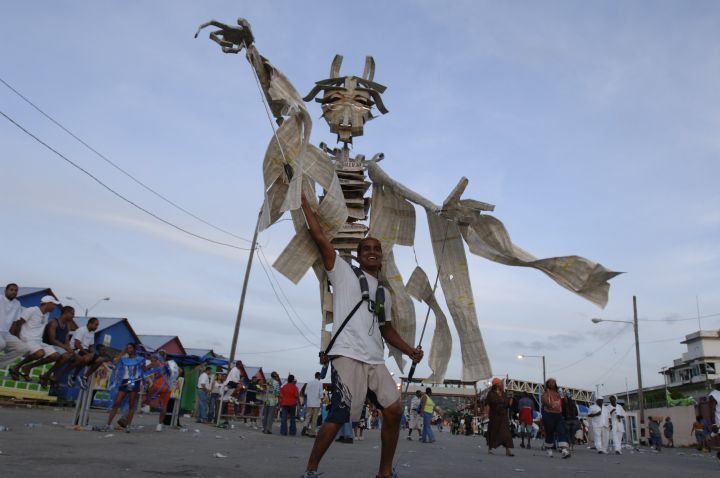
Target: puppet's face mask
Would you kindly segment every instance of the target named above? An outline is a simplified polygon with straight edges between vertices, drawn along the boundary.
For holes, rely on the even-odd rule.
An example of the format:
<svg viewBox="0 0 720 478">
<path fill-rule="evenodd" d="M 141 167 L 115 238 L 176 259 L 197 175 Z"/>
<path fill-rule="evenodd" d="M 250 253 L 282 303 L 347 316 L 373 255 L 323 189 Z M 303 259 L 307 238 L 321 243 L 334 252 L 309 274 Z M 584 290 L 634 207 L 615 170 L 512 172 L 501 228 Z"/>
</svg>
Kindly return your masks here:
<svg viewBox="0 0 720 478">
<path fill-rule="evenodd" d="M 366 57 L 365 69 L 362 78 L 354 76 L 339 77 L 339 72 L 342 61 L 342 56 L 336 55 L 332 65 L 329 79 L 317 82 L 315 87 L 303 100 L 310 101 L 322 91 L 324 96 L 315 100 L 322 105 L 323 117 L 330 127 L 330 131 L 338 135 L 338 141 L 346 143 L 352 143 L 352 136 L 363 136 L 364 123 L 374 118 L 371 112 L 374 105 L 383 114 L 388 112 L 383 103 L 380 95 L 387 89 L 382 85 L 373 82 L 375 64 L 372 57 Z"/>
</svg>

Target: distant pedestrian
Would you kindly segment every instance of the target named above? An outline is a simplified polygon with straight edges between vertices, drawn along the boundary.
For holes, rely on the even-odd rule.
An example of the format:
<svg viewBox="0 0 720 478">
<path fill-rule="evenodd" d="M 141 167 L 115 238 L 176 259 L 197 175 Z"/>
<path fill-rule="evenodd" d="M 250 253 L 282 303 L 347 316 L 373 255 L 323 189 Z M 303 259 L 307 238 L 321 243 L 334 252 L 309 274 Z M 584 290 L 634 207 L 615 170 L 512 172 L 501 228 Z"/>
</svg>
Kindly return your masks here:
<svg viewBox="0 0 720 478">
<path fill-rule="evenodd" d="M 432 430 L 432 418 L 435 407 L 434 401 L 432 399 L 432 389 L 428 387 L 421 401 L 421 408 L 423 412 L 423 426 L 421 442 L 426 443 L 432 443 L 436 441 Z"/>
<path fill-rule="evenodd" d="M 422 393 L 420 390 L 416 390 L 415 394 L 410 401 L 410 408 L 409 413 L 410 415 L 407 439 L 412 441 L 412 431 L 416 429 L 420 439 L 422 437 L 421 433 L 422 427 L 422 408 L 421 410 Z"/>
<path fill-rule="evenodd" d="M 14 283 L 10 283 L 5 286 L 4 293 L 0 298 L 0 352 L 5 354 L 0 356 L 0 369 L 13 363 L 17 358 L 21 357 L 30 352 L 26 344 L 17 336 L 12 334 L 10 330 L 19 318 L 23 310 L 22 304 L 16 299 L 19 290 L 18 285 Z"/>
<path fill-rule="evenodd" d="M 290 374 L 287 379 L 287 383 L 281 387 L 280 392 L 281 420 L 281 435 L 288 435 L 288 420 L 289 422 L 289 435 L 294 436 L 296 435 L 296 412 L 299 396 L 299 391 L 295 383 L 295 379 L 294 375 Z"/>
<path fill-rule="evenodd" d="M 336 442 L 348 444 L 354 444 L 353 434 L 353 430 L 352 423 L 349 421 L 343 424 L 337 434 Z"/>
<path fill-rule="evenodd" d="M 564 421 L 562 415 L 562 401 L 555 378 L 548 378 L 545 384 L 545 389 L 542 396 L 542 417 L 545 434 L 545 446 L 549 458 L 553 456 L 553 450 L 556 440 L 558 446 L 561 450 L 561 454 L 563 458 L 568 458 L 571 456 L 568 448 L 568 441 Z"/>
<path fill-rule="evenodd" d="M 649 417 L 648 429 L 649 435 L 649 441 L 651 448 L 658 451 L 662 451 L 662 441 L 659 420 L 657 417 Z"/>
<path fill-rule="evenodd" d="M 576 439 L 576 433 L 580 426 L 578 415 L 578 410 L 576 402 L 572 397 L 572 393 L 566 389 L 564 391 L 562 405 L 562 413 L 565 424 L 569 445 L 570 451 L 574 451 L 574 446 Z"/>
<path fill-rule="evenodd" d="M 262 419 L 263 433 L 268 434 L 272 434 L 272 426 L 277 414 L 278 401 L 281 385 L 279 375 L 276 371 L 273 371 L 265 386 L 265 396 Z"/>
<path fill-rule="evenodd" d="M 663 432 L 667 442 L 667 446 L 674 448 L 674 441 L 673 437 L 674 433 L 674 426 L 672 422 L 670 417 L 668 416 L 665 420 L 663 427 Z"/>
<path fill-rule="evenodd" d="M 245 387 L 243 384 L 243 363 L 239 360 L 231 364 L 228 373 L 223 383 L 223 394 L 219 414 L 222 415 L 222 402 L 228 401 L 226 416 L 230 416 L 230 402 L 237 405 L 241 393 L 244 393 Z M 221 426 L 230 426 L 227 417 Z"/>
<path fill-rule="evenodd" d="M 306 405 L 305 424 L 301 433 L 310 437 L 316 437 L 317 424 L 320 413 L 321 400 L 323 396 L 323 385 L 320 379 L 321 375 L 319 372 L 315 372 L 314 379 L 311 380 L 303 387 L 305 392 L 306 400 Z"/>
<path fill-rule="evenodd" d="M 211 390 L 210 375 L 213 371 L 208 365 L 200 375 L 198 379 L 196 393 L 196 423 L 203 423 L 208 421 L 208 413 L 209 397 Z"/>
<path fill-rule="evenodd" d="M 521 448 L 531 448 L 531 442 L 533 419 L 533 401 L 527 394 L 523 394 L 518 403 L 519 432 L 521 439 Z M 527 436 L 527 445 L 525 445 L 525 440 Z"/>
<path fill-rule="evenodd" d="M 692 424 L 691 431 L 691 435 L 694 434 L 698 450 L 701 451 L 705 448 L 705 427 L 702 416 L 696 416 L 696 421 Z"/>
<path fill-rule="evenodd" d="M 599 454 L 606 454 L 609 434 L 609 411 L 603 404 L 604 400 L 603 397 L 597 397 L 595 403 L 591 405 L 588 412 L 588 416 L 591 420 L 591 425 L 593 440 L 593 446 L 589 447 L 592 449 L 596 449 Z"/>
<path fill-rule="evenodd" d="M 512 395 L 505 392 L 502 380 L 495 377 L 492 381 L 492 386 L 486 397 L 486 402 L 489 408 L 489 422 L 487 439 L 488 449 L 488 453 L 492 453 L 492 450 L 500 446 L 505 447 L 506 456 L 514 456 L 512 449 L 514 447 L 510 428 L 509 417 L 509 411 L 512 404 Z"/>
<path fill-rule="evenodd" d="M 253 376 L 248 384 L 245 399 L 246 402 L 245 415 L 252 417 L 251 421 L 255 424 L 254 428 L 257 429 L 257 417 L 259 416 L 262 403 L 258 396 L 260 392 L 260 385 L 258 376 Z M 246 423 L 247 419 L 245 419 Z"/>
<path fill-rule="evenodd" d="M 218 408 L 222 394 L 224 377 L 220 370 L 216 370 L 215 377 L 211 384 L 208 411 L 208 422 L 214 422 L 217 420 Z"/>
<path fill-rule="evenodd" d="M 364 406 L 361 412 L 360 420 L 356 422 L 352 422 L 354 438 L 359 441 L 363 441 L 364 437 L 363 438 L 364 429 L 366 428 L 367 406 Z"/>
<path fill-rule="evenodd" d="M 614 395 L 610 397 L 610 415 L 612 434 L 613 446 L 615 454 L 620 455 L 622 454 L 622 441 L 625 430 L 624 419 L 626 415 L 623 407 L 617 401 L 617 397 Z"/>
<path fill-rule="evenodd" d="M 115 367 L 111 381 L 114 385 L 111 392 L 111 397 L 114 397 L 112 407 L 107 420 L 106 430 L 108 430 L 118 410 L 121 406 L 127 410 L 127 415 L 120 418 L 117 422 L 116 430 L 122 430 L 127 431 L 132 422 L 137 404 L 138 395 L 140 391 L 145 367 L 143 358 L 136 355 L 136 347 L 134 343 L 128 343 L 123 353 L 114 359 Z M 124 403 L 127 399 L 129 403 Z"/>
</svg>

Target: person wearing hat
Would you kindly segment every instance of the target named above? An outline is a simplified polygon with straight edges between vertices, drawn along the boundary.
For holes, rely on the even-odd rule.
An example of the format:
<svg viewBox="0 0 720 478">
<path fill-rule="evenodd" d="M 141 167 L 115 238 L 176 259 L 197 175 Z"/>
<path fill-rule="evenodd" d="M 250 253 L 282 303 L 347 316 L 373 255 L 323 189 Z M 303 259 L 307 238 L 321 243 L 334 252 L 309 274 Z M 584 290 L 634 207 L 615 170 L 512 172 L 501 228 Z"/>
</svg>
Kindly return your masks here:
<svg viewBox="0 0 720 478">
<path fill-rule="evenodd" d="M 486 403 L 489 408 L 489 420 L 487 440 L 488 446 L 488 453 L 492 453 L 493 449 L 503 445 L 507 456 L 514 456 L 512 450 L 514 446 L 510 429 L 509 416 L 509 410 L 513 403 L 512 395 L 507 394 L 504 389 L 502 380 L 495 377 L 492 381 L 492 386 L 486 397 Z"/>
<path fill-rule="evenodd" d="M 74 359 L 75 355 L 71 345 L 70 338 L 72 331 L 78 328 L 74 320 L 75 314 L 74 308 L 70 306 L 62 306 L 60 316 L 55 318 L 49 319 L 44 329 L 42 336 L 42 347 L 49 346 L 54 351 L 50 354 L 50 349 L 45 349 L 45 355 L 40 359 L 26 365 L 20 369 L 26 375 L 30 375 L 31 369 L 53 363 L 53 366 L 39 377 L 40 386 L 47 387 L 50 381 L 57 383 L 57 381 L 54 377 L 56 370 L 61 366 Z"/>
<path fill-rule="evenodd" d="M 55 349 L 50 345 L 42 343 L 43 334 L 49 318 L 50 313 L 61 303 L 53 296 L 49 294 L 41 298 L 40 305 L 26 308 L 20 315 L 19 319 L 14 323 L 11 332 L 24 342 L 29 352 L 29 353 L 20 363 L 9 369 L 10 376 L 15 380 L 23 379 L 27 381 L 31 380 L 27 370 L 21 368 L 34 361 L 42 359 L 46 355 L 50 355 L 56 353 Z"/>
</svg>

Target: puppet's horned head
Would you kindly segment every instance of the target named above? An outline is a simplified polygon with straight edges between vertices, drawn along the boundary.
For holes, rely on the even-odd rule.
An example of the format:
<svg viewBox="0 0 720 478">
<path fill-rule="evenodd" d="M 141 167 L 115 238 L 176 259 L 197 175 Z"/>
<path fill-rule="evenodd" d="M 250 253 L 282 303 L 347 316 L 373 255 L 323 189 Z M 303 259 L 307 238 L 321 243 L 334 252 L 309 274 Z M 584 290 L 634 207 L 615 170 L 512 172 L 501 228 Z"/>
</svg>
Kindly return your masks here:
<svg viewBox="0 0 720 478">
<path fill-rule="evenodd" d="M 341 55 L 336 55 L 332 63 L 330 74 L 330 78 L 318 82 L 309 94 L 303 100 L 310 101 L 322 91 L 324 96 L 315 100 L 322 105 L 323 116 L 330 127 L 331 132 L 336 133 L 339 141 L 346 143 L 352 143 L 353 136 L 362 136 L 365 123 L 374 118 L 371 112 L 374 105 L 383 115 L 388 112 L 383 103 L 380 95 L 386 90 L 385 86 L 373 82 L 375 65 L 374 60 L 371 56 L 367 56 L 362 77 L 350 76 L 340 77 L 339 73 L 343 58 Z"/>
</svg>

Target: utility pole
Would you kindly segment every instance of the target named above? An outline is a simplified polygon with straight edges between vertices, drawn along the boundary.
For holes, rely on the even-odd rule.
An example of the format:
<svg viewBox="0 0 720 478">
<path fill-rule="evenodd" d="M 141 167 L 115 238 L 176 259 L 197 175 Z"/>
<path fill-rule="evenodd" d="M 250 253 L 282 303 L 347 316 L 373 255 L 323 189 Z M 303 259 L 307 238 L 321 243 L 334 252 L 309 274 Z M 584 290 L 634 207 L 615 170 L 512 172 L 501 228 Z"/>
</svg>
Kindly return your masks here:
<svg viewBox="0 0 720 478">
<path fill-rule="evenodd" d="M 236 349 L 238 337 L 244 306 L 249 279 L 253 258 L 255 253 L 257 240 L 259 229 L 259 224 L 262 212 L 262 208 L 260 209 L 252 241 L 245 273 L 237 315 L 234 330 L 230 354 L 229 364 L 235 360 Z"/>
<path fill-rule="evenodd" d="M 640 355 L 640 346 L 638 328 L 638 324 L 637 305 L 636 296 L 633 296 L 633 309 L 634 317 L 633 324 L 635 339 L 636 357 L 638 388 L 639 416 L 640 419 L 641 433 L 644 434 L 645 413 L 644 406 L 644 398 L 642 381 L 642 377 Z"/>
</svg>

